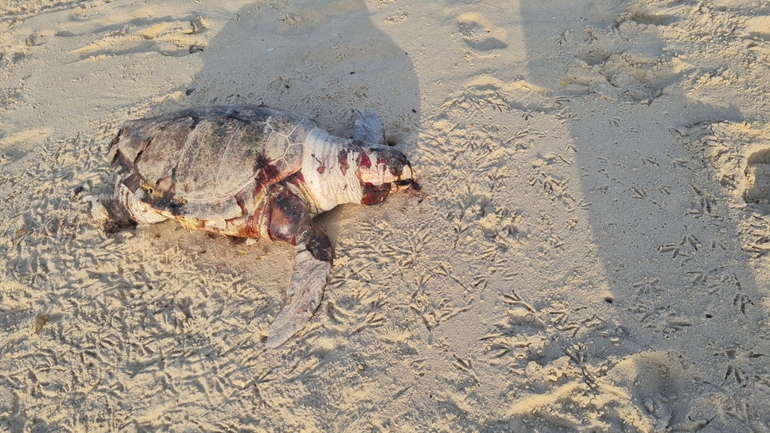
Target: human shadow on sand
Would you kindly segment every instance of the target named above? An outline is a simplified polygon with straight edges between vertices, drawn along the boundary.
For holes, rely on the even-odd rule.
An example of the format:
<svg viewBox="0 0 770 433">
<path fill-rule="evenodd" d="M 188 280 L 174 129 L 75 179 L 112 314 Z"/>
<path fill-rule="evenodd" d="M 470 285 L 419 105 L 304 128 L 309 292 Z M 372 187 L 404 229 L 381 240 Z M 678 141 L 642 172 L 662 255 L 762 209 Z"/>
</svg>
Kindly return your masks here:
<svg viewBox="0 0 770 433">
<path fill-rule="evenodd" d="M 672 15 L 639 12 L 623 2 L 584 3 L 575 10 L 575 24 L 562 34 L 558 44 L 575 57 L 568 69 L 554 68 L 541 50 L 543 38 L 555 38 L 551 6 L 534 2 L 520 2 L 531 81 L 568 98 L 576 113 L 592 113 L 589 119 L 573 119 L 567 124 L 574 146 L 564 154 L 573 159 L 580 181 L 580 194 L 595 250 L 573 264 L 587 271 L 593 264 L 585 258 L 595 257 L 602 270 L 588 291 L 574 294 L 586 301 L 594 297 L 605 321 L 615 322 L 608 332 L 617 334 L 616 344 L 574 340 L 571 344 L 585 344 L 585 359 L 597 362 L 610 356 L 625 357 L 637 372 L 636 383 L 628 389 L 633 401 L 641 406 L 655 400 L 655 408 L 647 411 L 664 428 L 688 428 L 713 421 L 713 400 L 701 397 L 717 382 L 741 393 L 747 382 L 735 378 L 732 358 L 750 359 L 750 348 L 756 347 L 758 326 L 767 315 L 759 306 L 760 293 L 738 233 L 738 222 L 729 202 L 726 186 L 702 156 L 688 147 L 686 135 L 716 121 L 743 122 L 744 116 L 737 107 L 692 97 L 676 86 L 682 75 L 667 63 L 671 57 L 655 27 L 676 23 Z M 668 371 L 680 371 L 693 363 L 699 367 L 675 378 L 645 373 L 645 362 Z M 711 427 L 728 430 L 750 428 L 736 419 L 721 416 Z"/>
</svg>

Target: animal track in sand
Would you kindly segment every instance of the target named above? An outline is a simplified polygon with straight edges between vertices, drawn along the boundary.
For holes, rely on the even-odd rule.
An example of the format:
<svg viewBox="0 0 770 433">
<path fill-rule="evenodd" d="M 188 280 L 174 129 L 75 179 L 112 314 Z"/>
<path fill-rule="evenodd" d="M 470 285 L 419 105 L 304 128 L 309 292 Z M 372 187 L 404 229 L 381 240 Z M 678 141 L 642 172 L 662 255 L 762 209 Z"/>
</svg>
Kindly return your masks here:
<svg viewBox="0 0 770 433">
<path fill-rule="evenodd" d="M 507 33 L 504 29 L 495 27 L 479 14 L 475 13 L 464 13 L 457 18 L 457 24 L 458 30 L 467 45 L 477 51 L 486 51 L 507 48 L 508 44 L 504 42 L 507 38 Z"/>
<path fill-rule="evenodd" d="M 105 55 L 119 55 L 155 51 L 166 55 L 179 56 L 191 54 L 203 50 L 207 44 L 199 36 L 207 30 L 209 26 L 208 21 L 203 16 L 191 16 L 180 18 L 169 17 L 152 17 L 148 11 L 140 11 L 133 15 L 133 20 L 122 23 L 116 23 L 105 20 L 103 27 L 93 32 L 100 36 L 97 40 L 72 52 L 80 55 L 82 59 L 93 59 Z"/>
<path fill-rule="evenodd" d="M 387 17 L 386 20 L 389 24 L 398 24 L 406 21 L 410 18 L 409 17 L 407 13 L 401 10 L 398 10 L 392 14 Z"/>
<path fill-rule="evenodd" d="M 752 37 L 766 40 L 770 40 L 770 16 L 758 16 L 749 18 L 744 24 L 744 31 L 748 33 L 750 37 Z"/>
<path fill-rule="evenodd" d="M 675 15 L 663 13 L 656 13 L 638 9 L 634 9 L 624 14 L 623 14 L 616 20 L 616 24 L 619 25 L 627 21 L 632 21 L 638 24 L 649 25 L 669 25 L 678 21 Z"/>
<path fill-rule="evenodd" d="M 362 3 L 356 0 L 336 0 L 313 5 L 312 2 L 285 2 L 286 4 L 270 7 L 279 11 L 281 15 L 278 21 L 280 24 L 276 29 L 280 34 L 293 35 L 307 34 L 318 29 L 322 28 L 335 20 L 338 16 L 347 14 L 362 13 L 366 10 Z"/>
<path fill-rule="evenodd" d="M 770 148 L 757 151 L 749 155 L 745 172 L 747 183 L 747 187 L 744 193 L 745 202 L 764 203 L 770 202 Z"/>
<path fill-rule="evenodd" d="M 682 73 L 669 53 L 663 50 L 663 45 L 657 32 L 658 27 L 673 23 L 675 20 L 666 14 L 632 11 L 619 16 L 610 28 L 600 29 L 587 26 L 580 31 L 570 30 L 564 32 L 560 43 L 573 53 L 576 59 L 569 68 L 562 84 L 571 93 L 579 94 L 596 93 L 612 100 L 621 100 L 648 103 L 661 95 L 666 87 L 675 82 Z"/>
</svg>

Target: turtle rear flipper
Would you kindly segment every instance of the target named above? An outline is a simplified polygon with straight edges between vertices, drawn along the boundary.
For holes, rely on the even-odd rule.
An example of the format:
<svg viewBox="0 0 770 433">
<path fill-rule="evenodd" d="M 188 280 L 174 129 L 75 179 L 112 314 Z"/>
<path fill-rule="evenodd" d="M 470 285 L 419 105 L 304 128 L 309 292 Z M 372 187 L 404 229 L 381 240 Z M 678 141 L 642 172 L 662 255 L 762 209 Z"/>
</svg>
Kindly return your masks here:
<svg viewBox="0 0 770 433">
<path fill-rule="evenodd" d="M 147 208 L 119 179 L 116 183 L 112 194 L 99 196 L 87 196 L 82 200 L 90 202 L 91 206 L 91 215 L 102 227 L 107 233 L 113 233 L 140 224 L 150 224 L 160 222 L 168 219 L 156 211 Z"/>
<path fill-rule="evenodd" d="M 297 252 L 291 283 L 287 295 L 288 301 L 286 306 L 281 311 L 271 325 L 266 347 L 273 348 L 280 346 L 289 338 L 306 325 L 320 305 L 327 282 L 327 278 L 331 269 L 331 247 L 327 247 L 329 251 L 316 252 L 315 255 L 306 249 L 304 245 L 298 245 L 294 248 Z M 330 258 L 327 260 L 321 260 L 315 256 L 323 258 Z M 326 236 L 319 233 L 318 236 Z"/>
<path fill-rule="evenodd" d="M 356 110 L 356 115 L 353 139 L 365 142 L 366 143 L 385 146 L 386 145 L 384 124 L 382 120 L 373 109 L 368 108 L 363 110 Z"/>
</svg>

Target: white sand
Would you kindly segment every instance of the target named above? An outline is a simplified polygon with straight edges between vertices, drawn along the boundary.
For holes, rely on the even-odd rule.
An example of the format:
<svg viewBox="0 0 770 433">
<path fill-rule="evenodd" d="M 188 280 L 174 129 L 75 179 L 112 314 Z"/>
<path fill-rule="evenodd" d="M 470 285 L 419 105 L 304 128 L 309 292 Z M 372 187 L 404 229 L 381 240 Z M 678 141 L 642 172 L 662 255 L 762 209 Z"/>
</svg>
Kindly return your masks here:
<svg viewBox="0 0 770 433">
<path fill-rule="evenodd" d="M 770 4 L 760 0 L 646 1 L 591 0 L 534 2 L 444 0 L 234 1 L 93 1 L 11 0 L 0 7 L 0 431 L 344 431 L 455 432 L 648 431 L 770 432 L 770 72 Z M 307 328 L 277 350 L 264 350 L 267 326 L 280 309 L 291 269 L 291 247 L 261 242 L 250 246 L 186 231 L 171 223 L 107 236 L 95 226 L 81 197 L 103 191 L 109 174 L 106 145 L 124 121 L 196 104 L 256 102 L 309 113 L 337 134 L 351 134 L 354 108 L 373 107 L 383 115 L 389 138 L 409 155 L 424 187 L 425 199 L 404 194 L 376 207 L 348 206 L 320 218 L 336 245 L 336 263 L 323 304 Z"/>
</svg>

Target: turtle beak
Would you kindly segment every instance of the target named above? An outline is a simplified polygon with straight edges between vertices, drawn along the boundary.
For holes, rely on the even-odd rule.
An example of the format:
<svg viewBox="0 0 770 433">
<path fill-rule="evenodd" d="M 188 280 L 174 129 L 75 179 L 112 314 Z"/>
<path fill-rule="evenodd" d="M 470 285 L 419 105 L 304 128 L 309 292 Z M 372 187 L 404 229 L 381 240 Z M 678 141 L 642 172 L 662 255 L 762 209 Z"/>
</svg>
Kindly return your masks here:
<svg viewBox="0 0 770 433">
<path fill-rule="evenodd" d="M 405 180 L 401 180 L 393 183 L 393 192 L 396 192 L 403 191 L 409 188 L 412 184 L 413 183 L 411 179 L 407 179 Z"/>
</svg>

